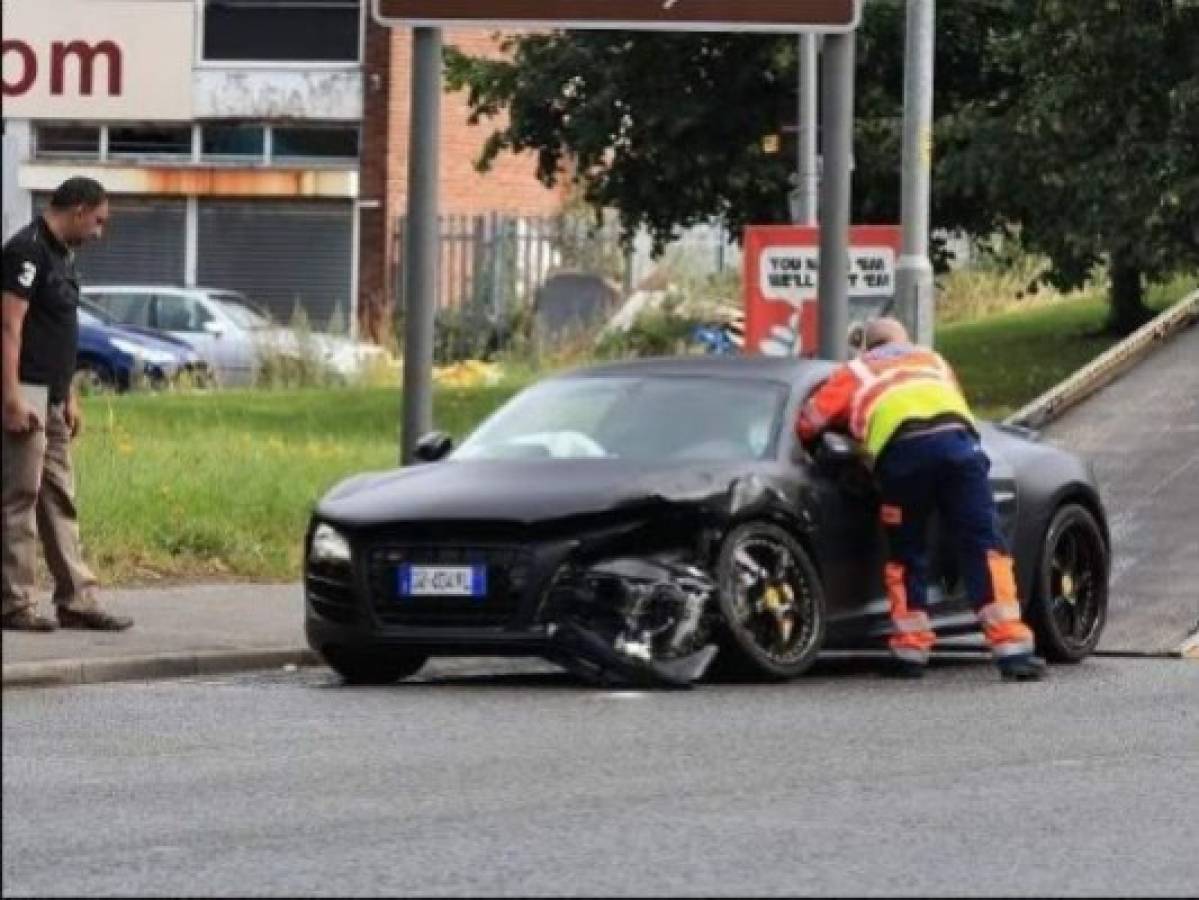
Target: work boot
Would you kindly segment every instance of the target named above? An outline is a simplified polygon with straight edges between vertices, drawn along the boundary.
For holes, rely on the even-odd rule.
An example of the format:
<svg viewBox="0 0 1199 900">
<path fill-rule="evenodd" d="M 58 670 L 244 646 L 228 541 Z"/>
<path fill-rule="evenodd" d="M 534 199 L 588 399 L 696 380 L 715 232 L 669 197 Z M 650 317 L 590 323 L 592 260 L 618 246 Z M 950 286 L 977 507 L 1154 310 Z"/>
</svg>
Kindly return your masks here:
<svg viewBox="0 0 1199 900">
<path fill-rule="evenodd" d="M 1042 659 L 1031 655 L 1026 656 L 1022 655 L 999 660 L 998 667 L 1002 678 L 1006 681 L 1035 681 L 1040 680 L 1046 675 L 1047 669 L 1046 664 Z"/>
<path fill-rule="evenodd" d="M 56 630 L 57 626 L 54 621 L 46 617 L 39 615 L 31 609 L 21 609 L 4 614 L 0 620 L 3 630 L 39 632 L 50 632 Z"/>
<path fill-rule="evenodd" d="M 131 618 L 120 616 L 115 616 L 98 609 L 81 611 L 60 608 L 57 612 L 58 622 L 61 627 L 70 629 L 108 631 L 123 631 L 132 626 L 133 622 Z"/>
</svg>

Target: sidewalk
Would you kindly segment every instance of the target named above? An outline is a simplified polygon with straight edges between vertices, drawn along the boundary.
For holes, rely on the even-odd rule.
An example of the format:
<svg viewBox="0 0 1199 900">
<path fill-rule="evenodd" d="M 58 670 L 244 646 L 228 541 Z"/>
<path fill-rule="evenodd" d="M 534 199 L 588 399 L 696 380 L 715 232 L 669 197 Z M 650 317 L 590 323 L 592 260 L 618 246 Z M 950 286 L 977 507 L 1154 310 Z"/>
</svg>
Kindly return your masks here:
<svg viewBox="0 0 1199 900">
<path fill-rule="evenodd" d="M 127 631 L 117 633 L 64 630 L 43 634 L 3 631 L 3 687 L 64 684 L 185 676 L 317 662 L 307 647 L 303 632 L 303 600 L 301 584 L 289 584 L 225 584 L 102 591 L 101 602 L 108 611 L 133 617 L 135 625 Z M 47 598 L 38 608 L 44 614 L 54 614 Z"/>
</svg>

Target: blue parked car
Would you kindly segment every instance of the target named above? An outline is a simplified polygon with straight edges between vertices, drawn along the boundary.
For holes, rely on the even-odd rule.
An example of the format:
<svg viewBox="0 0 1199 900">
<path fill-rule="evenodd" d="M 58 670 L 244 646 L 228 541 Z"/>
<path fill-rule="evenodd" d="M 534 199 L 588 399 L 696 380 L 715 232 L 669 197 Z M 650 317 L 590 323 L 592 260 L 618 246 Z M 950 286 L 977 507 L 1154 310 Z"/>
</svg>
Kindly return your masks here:
<svg viewBox="0 0 1199 900">
<path fill-rule="evenodd" d="M 118 325 L 101 309 L 83 299 L 78 309 L 79 335 L 75 381 L 77 388 L 84 390 L 107 390 L 126 391 L 141 380 L 152 387 L 164 387 L 176 382 L 186 373 L 198 387 L 211 384 L 211 374 L 208 366 L 188 344 L 167 334 L 146 328 Z"/>
</svg>

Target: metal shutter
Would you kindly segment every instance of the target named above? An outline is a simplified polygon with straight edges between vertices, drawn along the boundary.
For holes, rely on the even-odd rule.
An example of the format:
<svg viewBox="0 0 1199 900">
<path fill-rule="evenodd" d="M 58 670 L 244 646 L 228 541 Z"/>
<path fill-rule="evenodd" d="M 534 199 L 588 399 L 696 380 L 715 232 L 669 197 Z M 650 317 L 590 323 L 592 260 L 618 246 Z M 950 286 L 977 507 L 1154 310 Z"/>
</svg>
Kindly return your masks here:
<svg viewBox="0 0 1199 900">
<path fill-rule="evenodd" d="M 269 309 L 280 323 L 290 323 L 297 305 L 305 310 L 310 324 L 316 331 L 328 329 L 336 312 L 335 326 L 344 330 L 350 315 L 352 204 L 347 201 L 234 201 L 201 199 L 199 207 L 198 282 L 203 287 L 238 290 Z"/>
<path fill-rule="evenodd" d="M 186 201 L 182 199 L 113 195 L 109 194 L 109 222 L 102 240 L 85 245 L 77 252 L 76 263 L 84 285 L 122 284 L 127 285 L 152 284 L 183 285 L 185 258 Z M 39 192 L 34 195 L 35 210 L 39 213 L 49 204 L 50 193 Z"/>
</svg>

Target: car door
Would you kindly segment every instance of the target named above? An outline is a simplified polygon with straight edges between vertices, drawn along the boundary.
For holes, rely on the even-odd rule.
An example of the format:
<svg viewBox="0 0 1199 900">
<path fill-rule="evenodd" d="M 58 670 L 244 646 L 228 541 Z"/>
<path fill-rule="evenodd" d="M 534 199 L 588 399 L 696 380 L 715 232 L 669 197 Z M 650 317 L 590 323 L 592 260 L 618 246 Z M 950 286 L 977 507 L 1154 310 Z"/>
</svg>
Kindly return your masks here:
<svg viewBox="0 0 1199 900">
<path fill-rule="evenodd" d="M 226 386 L 242 385 L 248 383 L 251 370 L 250 363 L 239 354 L 235 330 L 200 299 L 187 293 L 156 293 L 154 307 L 154 327 L 167 332 L 191 345 L 216 373 L 219 383 Z"/>
</svg>

